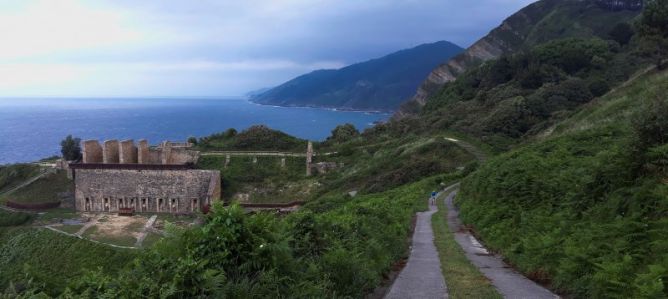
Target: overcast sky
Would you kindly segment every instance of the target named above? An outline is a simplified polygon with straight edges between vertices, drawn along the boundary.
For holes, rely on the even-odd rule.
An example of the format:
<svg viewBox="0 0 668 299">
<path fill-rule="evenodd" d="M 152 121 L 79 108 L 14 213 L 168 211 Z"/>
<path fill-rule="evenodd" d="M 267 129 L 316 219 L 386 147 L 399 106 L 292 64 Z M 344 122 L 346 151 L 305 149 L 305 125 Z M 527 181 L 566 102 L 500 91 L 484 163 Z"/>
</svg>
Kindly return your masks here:
<svg viewBox="0 0 668 299">
<path fill-rule="evenodd" d="M 447 40 L 466 47 L 484 35 L 512 13 L 529 4 L 532 0 L 220 0 L 79 0 L 0 0 L 0 97 L 31 96 L 208 96 L 239 95 L 258 88 L 274 86 L 303 73 L 322 68 L 335 68 L 381 56 L 424 43 Z"/>
</svg>

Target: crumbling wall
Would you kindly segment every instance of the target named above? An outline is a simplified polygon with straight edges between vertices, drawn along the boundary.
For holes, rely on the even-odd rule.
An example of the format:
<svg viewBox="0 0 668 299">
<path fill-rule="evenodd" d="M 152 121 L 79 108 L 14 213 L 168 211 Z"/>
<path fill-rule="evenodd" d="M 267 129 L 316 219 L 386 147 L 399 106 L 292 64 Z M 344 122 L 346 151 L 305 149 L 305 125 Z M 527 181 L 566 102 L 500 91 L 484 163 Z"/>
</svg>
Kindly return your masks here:
<svg viewBox="0 0 668 299">
<path fill-rule="evenodd" d="M 149 147 L 148 141 L 144 139 L 138 141 L 138 164 L 150 164 Z"/>
<path fill-rule="evenodd" d="M 103 163 L 103 150 L 98 141 L 96 140 L 87 140 L 83 142 L 83 163 Z"/>
<path fill-rule="evenodd" d="M 119 142 L 116 140 L 108 140 L 104 142 L 103 157 L 103 163 L 108 164 L 115 164 L 119 163 Z"/>
<path fill-rule="evenodd" d="M 76 169 L 75 182 L 75 201 L 76 209 L 80 211 L 96 211 L 117 212 L 120 207 L 130 207 L 143 212 L 189 213 L 200 209 L 209 202 L 220 200 L 220 172 L 207 170 L 159 170 L 91 169 Z"/>
<path fill-rule="evenodd" d="M 197 151 L 190 150 L 183 148 L 171 148 L 171 152 L 169 160 L 170 164 L 190 164 L 188 163 L 196 164 L 198 160 L 199 156 L 199 152 Z"/>
<path fill-rule="evenodd" d="M 134 144 L 134 140 L 125 140 L 120 143 L 120 150 L 119 148 L 120 155 L 119 160 L 121 164 L 136 164 L 138 161 L 138 149 Z"/>
</svg>

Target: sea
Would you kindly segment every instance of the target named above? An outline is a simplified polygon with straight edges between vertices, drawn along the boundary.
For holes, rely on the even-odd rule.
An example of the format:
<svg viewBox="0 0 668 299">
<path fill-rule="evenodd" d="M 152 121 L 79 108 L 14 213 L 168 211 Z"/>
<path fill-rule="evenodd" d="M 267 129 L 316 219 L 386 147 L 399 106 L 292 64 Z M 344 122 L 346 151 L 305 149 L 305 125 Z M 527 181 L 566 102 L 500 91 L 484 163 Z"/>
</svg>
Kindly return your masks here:
<svg viewBox="0 0 668 299">
<path fill-rule="evenodd" d="M 331 109 L 266 106 L 253 103 L 243 98 L 224 98 L 40 98 L 0 99 L 0 165 L 4 164 L 30 162 L 60 154 L 60 141 L 70 134 L 83 140 L 90 139 L 106 140 L 147 139 L 150 144 L 157 144 L 164 140 L 177 141 L 185 141 L 189 136 L 202 137 L 231 128 L 241 131 L 253 125 L 262 124 L 298 137 L 315 141 L 324 140 L 337 125 L 347 123 L 355 125 L 360 131 L 390 117 L 387 113 L 348 111 L 339 111 Z"/>
</svg>

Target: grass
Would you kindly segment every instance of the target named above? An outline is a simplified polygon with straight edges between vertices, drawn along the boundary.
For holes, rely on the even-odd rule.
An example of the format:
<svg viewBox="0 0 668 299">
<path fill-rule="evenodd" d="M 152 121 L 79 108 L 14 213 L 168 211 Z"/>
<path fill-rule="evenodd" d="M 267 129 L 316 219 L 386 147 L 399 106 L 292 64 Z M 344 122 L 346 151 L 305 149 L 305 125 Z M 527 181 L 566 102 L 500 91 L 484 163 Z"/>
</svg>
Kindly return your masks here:
<svg viewBox="0 0 668 299">
<path fill-rule="evenodd" d="M 149 232 L 146 236 L 142 244 L 142 247 L 145 248 L 149 248 L 151 247 L 163 238 L 163 236 L 159 234 L 153 232 Z"/>
<path fill-rule="evenodd" d="M 86 238 L 107 244 L 110 244 L 120 246 L 133 247 L 138 239 L 130 235 L 125 235 L 127 234 L 117 236 L 104 234 L 99 233 L 97 226 L 93 226 L 84 233 L 83 237 Z"/>
<path fill-rule="evenodd" d="M 80 217 L 75 210 L 62 208 L 58 208 L 56 209 L 51 209 L 46 212 L 41 213 L 37 216 L 37 220 L 44 222 L 58 222 L 63 219 L 74 219 Z"/>
<path fill-rule="evenodd" d="M 16 212 L 11 212 L 0 209 L 0 227 L 17 226 L 25 224 L 34 218 L 32 214 Z"/>
<path fill-rule="evenodd" d="M 105 273 L 114 274 L 136 255 L 132 251 L 117 249 L 64 235 L 44 229 L 25 227 L 16 227 L 12 228 L 0 228 L 0 280 L 0 289 L 6 289 L 12 281 L 16 286 L 25 285 L 29 277 L 44 284 L 44 289 L 50 295 L 56 295 L 63 291 L 68 283 L 79 277 L 87 271 L 101 269 Z"/>
<path fill-rule="evenodd" d="M 5 192 L 21 184 L 25 181 L 39 174 L 39 166 L 34 165 L 30 164 L 16 164 L 12 165 L 0 166 L 0 194 Z"/>
<path fill-rule="evenodd" d="M 70 234 L 74 234 L 78 232 L 84 225 L 63 225 L 55 228 L 57 229 Z"/>
<path fill-rule="evenodd" d="M 502 298 L 490 282 L 466 257 L 463 250 L 455 240 L 453 234 L 449 229 L 447 223 L 447 215 L 448 211 L 442 199 L 448 194 L 444 194 L 436 200 L 439 211 L 432 216 L 432 226 L 435 236 L 435 243 L 440 259 L 442 272 L 447 283 L 449 296 L 454 299 L 461 298 L 474 298 L 478 299 L 497 298 Z"/>
<path fill-rule="evenodd" d="M 46 203 L 59 201 L 58 193 L 69 191 L 72 191 L 73 187 L 72 182 L 67 177 L 65 171 L 60 171 L 56 173 L 48 175 L 10 194 L 3 196 L 7 199 L 19 203 Z"/>
</svg>

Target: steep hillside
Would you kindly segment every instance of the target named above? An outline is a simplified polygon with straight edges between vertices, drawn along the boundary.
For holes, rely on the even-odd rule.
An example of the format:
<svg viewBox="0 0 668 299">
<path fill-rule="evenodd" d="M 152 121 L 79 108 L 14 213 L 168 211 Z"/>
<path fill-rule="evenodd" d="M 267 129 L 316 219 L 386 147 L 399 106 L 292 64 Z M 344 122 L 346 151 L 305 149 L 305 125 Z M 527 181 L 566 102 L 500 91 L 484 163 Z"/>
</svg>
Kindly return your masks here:
<svg viewBox="0 0 668 299">
<path fill-rule="evenodd" d="M 668 226 L 668 137 L 668 97 L 668 72 L 642 76 L 626 86 L 590 104 L 546 134 L 546 138 L 492 159 L 463 182 L 459 202 L 464 220 L 474 227 L 488 246 L 501 253 L 518 268 L 536 279 L 551 283 L 553 287 L 577 298 L 666 298 L 668 277 Z"/>
<path fill-rule="evenodd" d="M 396 119 L 417 113 L 431 98 L 435 96 L 445 83 L 453 81 L 456 77 L 485 61 L 509 54 L 516 53 L 547 41 L 569 37 L 585 38 L 598 37 L 606 39 L 610 31 L 617 23 L 629 21 L 638 15 L 640 6 L 630 5 L 639 1 L 635 0 L 613 1 L 628 5 L 616 6 L 609 1 L 591 0 L 542 0 L 528 6 L 508 18 L 499 26 L 459 55 L 436 68 L 421 85 L 411 100 L 403 105 L 395 115 Z"/>
<path fill-rule="evenodd" d="M 263 104 L 286 106 L 301 106 L 372 110 L 394 110 L 414 92 L 417 87 L 427 76 L 431 70 L 441 62 L 450 58 L 462 51 L 460 47 L 449 42 L 443 41 L 435 43 L 421 45 L 414 48 L 400 51 L 381 58 L 356 64 L 337 70 L 320 70 L 298 77 L 268 91 L 251 97 L 252 102 Z"/>
</svg>

